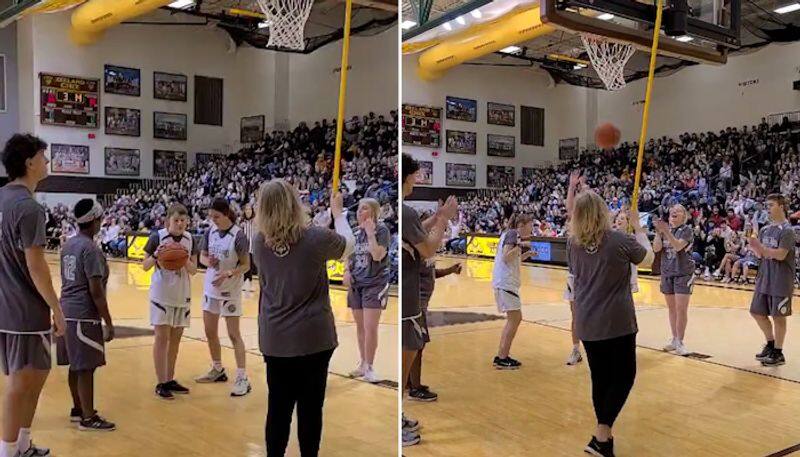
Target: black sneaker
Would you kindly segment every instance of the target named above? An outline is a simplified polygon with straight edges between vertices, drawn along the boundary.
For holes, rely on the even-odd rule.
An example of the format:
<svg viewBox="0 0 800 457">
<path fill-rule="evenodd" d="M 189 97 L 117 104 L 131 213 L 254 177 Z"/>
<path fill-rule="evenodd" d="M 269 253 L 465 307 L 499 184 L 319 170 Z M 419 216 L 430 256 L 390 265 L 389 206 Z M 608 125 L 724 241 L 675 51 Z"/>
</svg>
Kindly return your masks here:
<svg viewBox="0 0 800 457">
<path fill-rule="evenodd" d="M 438 400 L 438 394 L 426 389 L 416 388 L 418 389 L 410 389 L 409 394 L 409 400 L 415 401 L 426 402 L 432 402 Z"/>
<path fill-rule="evenodd" d="M 164 384 L 165 387 L 175 394 L 180 394 L 182 395 L 189 394 L 190 390 L 187 388 L 181 385 L 175 380 L 172 380 Z"/>
<path fill-rule="evenodd" d="M 82 419 L 82 410 L 79 408 L 72 408 L 70 412 L 70 422 L 75 423 L 79 423 Z"/>
<path fill-rule="evenodd" d="M 29 448 L 24 452 L 18 452 L 16 455 L 20 457 L 46 457 L 51 456 L 50 449 L 46 448 L 42 448 L 36 447 L 32 442 Z"/>
<path fill-rule="evenodd" d="M 97 414 L 96 414 L 90 418 L 86 419 L 80 421 L 79 426 L 79 430 L 86 431 L 112 431 L 116 429 L 115 424 L 107 421 L 101 417 Z"/>
<path fill-rule="evenodd" d="M 155 394 L 160 398 L 164 400 L 174 400 L 175 397 L 170 389 L 166 387 L 166 384 L 158 384 L 155 389 Z"/>
<path fill-rule="evenodd" d="M 769 356 L 761 361 L 762 365 L 768 367 L 779 366 L 785 364 L 785 358 L 782 352 L 772 351 Z"/>
<path fill-rule="evenodd" d="M 768 358 L 771 355 L 773 348 L 769 346 L 771 345 L 765 344 L 761 352 L 755 355 L 755 359 L 759 361 L 762 361 Z"/>
<path fill-rule="evenodd" d="M 584 452 L 597 457 L 614 457 L 613 446 L 613 438 L 611 438 L 605 442 L 600 442 L 593 436 L 591 440 L 587 445 L 584 450 Z"/>
<path fill-rule="evenodd" d="M 496 369 L 503 370 L 518 370 L 521 364 L 517 361 L 507 356 L 505 359 L 500 359 L 499 357 L 495 357 L 493 364 Z"/>
</svg>

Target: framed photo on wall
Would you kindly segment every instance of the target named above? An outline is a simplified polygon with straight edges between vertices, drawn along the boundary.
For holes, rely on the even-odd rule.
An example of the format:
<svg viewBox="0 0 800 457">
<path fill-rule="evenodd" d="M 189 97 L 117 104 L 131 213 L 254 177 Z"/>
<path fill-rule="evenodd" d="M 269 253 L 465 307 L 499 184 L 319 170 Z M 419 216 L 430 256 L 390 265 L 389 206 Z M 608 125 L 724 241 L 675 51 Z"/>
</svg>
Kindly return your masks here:
<svg viewBox="0 0 800 457">
<path fill-rule="evenodd" d="M 487 136 L 487 153 L 489 156 L 504 157 L 515 157 L 515 137 L 513 136 L 489 134 Z"/>
<path fill-rule="evenodd" d="M 477 122 L 477 100 L 446 96 L 446 118 L 449 119 L 470 122 Z"/>
<path fill-rule="evenodd" d="M 154 86 L 154 99 L 187 102 L 187 94 L 188 80 L 187 76 L 180 74 L 175 74 L 160 72 L 154 72 L 153 82 Z"/>
<path fill-rule="evenodd" d="M 511 166 L 489 165 L 487 167 L 487 187 L 494 188 L 500 188 L 509 187 L 513 185 L 515 181 L 515 167 Z"/>
<path fill-rule="evenodd" d="M 433 161 L 418 161 L 420 168 L 417 175 L 417 180 L 416 184 L 421 185 L 432 185 L 433 183 L 432 177 L 433 171 Z"/>
<path fill-rule="evenodd" d="M 187 169 L 187 153 L 183 151 L 154 150 L 153 161 L 153 173 L 154 177 L 174 177 L 186 171 Z"/>
<path fill-rule="evenodd" d="M 154 138 L 159 139 L 176 140 L 187 141 L 187 115 L 180 113 L 174 113 L 154 112 L 153 122 L 154 130 Z"/>
<path fill-rule="evenodd" d="M 112 65 L 105 65 L 104 70 L 104 88 L 106 93 L 139 97 L 141 94 L 141 74 L 140 69 L 124 67 Z"/>
<path fill-rule="evenodd" d="M 139 137 L 141 134 L 141 112 L 137 109 L 110 107 L 105 107 L 105 133 L 111 135 L 115 135 Z"/>
<path fill-rule="evenodd" d="M 446 152 L 450 153 L 469 154 L 474 155 L 476 154 L 477 140 L 477 135 L 475 132 L 471 132 L 452 130 L 447 129 L 446 132 Z"/>
<path fill-rule="evenodd" d="M 515 106 L 511 105 L 491 102 L 487 102 L 487 116 L 488 124 L 507 126 L 515 127 Z"/>
<path fill-rule="evenodd" d="M 108 176 L 127 176 L 136 177 L 140 176 L 140 163 L 141 161 L 139 149 L 133 149 L 115 148 L 107 147 L 105 150 L 105 174 Z"/>
<path fill-rule="evenodd" d="M 244 117 L 241 119 L 240 136 L 241 143 L 255 143 L 263 140 L 265 131 L 265 115 L 259 115 L 257 116 Z"/>
<path fill-rule="evenodd" d="M 450 163 L 446 163 L 446 186 L 463 187 L 476 187 L 476 165 L 472 164 Z"/>
<path fill-rule="evenodd" d="M 50 145 L 51 165 L 51 171 L 55 173 L 80 174 L 90 174 L 90 150 L 89 146 L 81 145 L 55 144 Z"/>
</svg>

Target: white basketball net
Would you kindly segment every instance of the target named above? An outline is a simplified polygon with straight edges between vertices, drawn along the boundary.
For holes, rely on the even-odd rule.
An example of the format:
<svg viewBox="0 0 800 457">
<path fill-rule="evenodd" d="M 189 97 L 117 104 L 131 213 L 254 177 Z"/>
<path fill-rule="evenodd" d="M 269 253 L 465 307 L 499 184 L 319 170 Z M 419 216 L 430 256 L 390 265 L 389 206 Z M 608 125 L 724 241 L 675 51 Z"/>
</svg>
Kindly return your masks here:
<svg viewBox="0 0 800 457">
<path fill-rule="evenodd" d="M 270 31 L 268 46 L 296 50 L 305 50 L 304 33 L 304 28 L 310 14 L 314 0 L 257 0 L 260 8 L 266 16 Z"/>
<path fill-rule="evenodd" d="M 628 60 L 632 57 L 635 52 L 633 45 L 626 43 L 619 43 L 610 41 L 603 37 L 591 34 L 582 34 L 580 36 L 589 56 L 591 62 L 598 75 L 605 85 L 608 90 L 614 91 L 622 89 L 626 84 L 624 77 L 624 68 Z"/>
</svg>

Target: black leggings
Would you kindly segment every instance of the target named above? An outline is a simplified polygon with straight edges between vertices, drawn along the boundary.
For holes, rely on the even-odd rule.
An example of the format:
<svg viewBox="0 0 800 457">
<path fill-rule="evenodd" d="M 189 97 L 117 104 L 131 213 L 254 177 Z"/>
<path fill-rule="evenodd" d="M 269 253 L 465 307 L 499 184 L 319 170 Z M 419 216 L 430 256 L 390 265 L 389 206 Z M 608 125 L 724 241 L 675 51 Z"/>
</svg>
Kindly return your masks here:
<svg viewBox="0 0 800 457">
<path fill-rule="evenodd" d="M 624 405 L 633 386 L 636 374 L 636 333 L 611 339 L 596 341 L 583 341 L 591 374 L 593 403 L 598 424 L 612 426 Z"/>
<path fill-rule="evenodd" d="M 249 253 L 250 263 L 250 269 L 246 272 L 244 274 L 244 279 L 245 281 L 252 280 L 257 271 L 254 261 L 252 253 L 250 255 Z"/>
<path fill-rule="evenodd" d="M 293 412 L 296 404 L 298 420 L 298 440 L 302 457 L 314 457 L 318 456 L 323 424 L 323 408 L 329 363 L 334 350 L 330 350 L 308 355 L 296 357 L 280 357 L 264 356 L 267 368 L 268 406 L 266 426 L 267 457 L 283 457 L 288 443 Z"/>
</svg>

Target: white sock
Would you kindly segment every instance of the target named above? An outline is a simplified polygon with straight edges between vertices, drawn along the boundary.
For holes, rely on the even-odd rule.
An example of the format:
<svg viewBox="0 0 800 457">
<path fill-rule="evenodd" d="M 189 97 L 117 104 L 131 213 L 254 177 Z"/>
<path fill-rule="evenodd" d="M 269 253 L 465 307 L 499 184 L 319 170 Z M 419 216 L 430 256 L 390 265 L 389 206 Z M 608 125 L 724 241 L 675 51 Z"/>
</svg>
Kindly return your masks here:
<svg viewBox="0 0 800 457">
<path fill-rule="evenodd" d="M 237 379 L 247 379 L 246 369 L 244 368 L 237 368 L 236 375 L 237 373 Z"/>
<path fill-rule="evenodd" d="M 0 441 L 0 457 L 14 457 L 18 450 L 17 443 L 15 442 L 11 443 L 3 441 Z"/>
<path fill-rule="evenodd" d="M 212 365 L 214 370 L 220 371 L 223 369 L 223 365 L 222 365 L 221 361 L 212 361 Z"/>
<path fill-rule="evenodd" d="M 579 349 L 579 343 L 573 345 L 573 349 L 574 351 L 578 351 Z"/>
<path fill-rule="evenodd" d="M 17 446 L 20 453 L 23 453 L 29 449 L 31 445 L 31 428 L 20 428 L 18 437 Z"/>
</svg>

